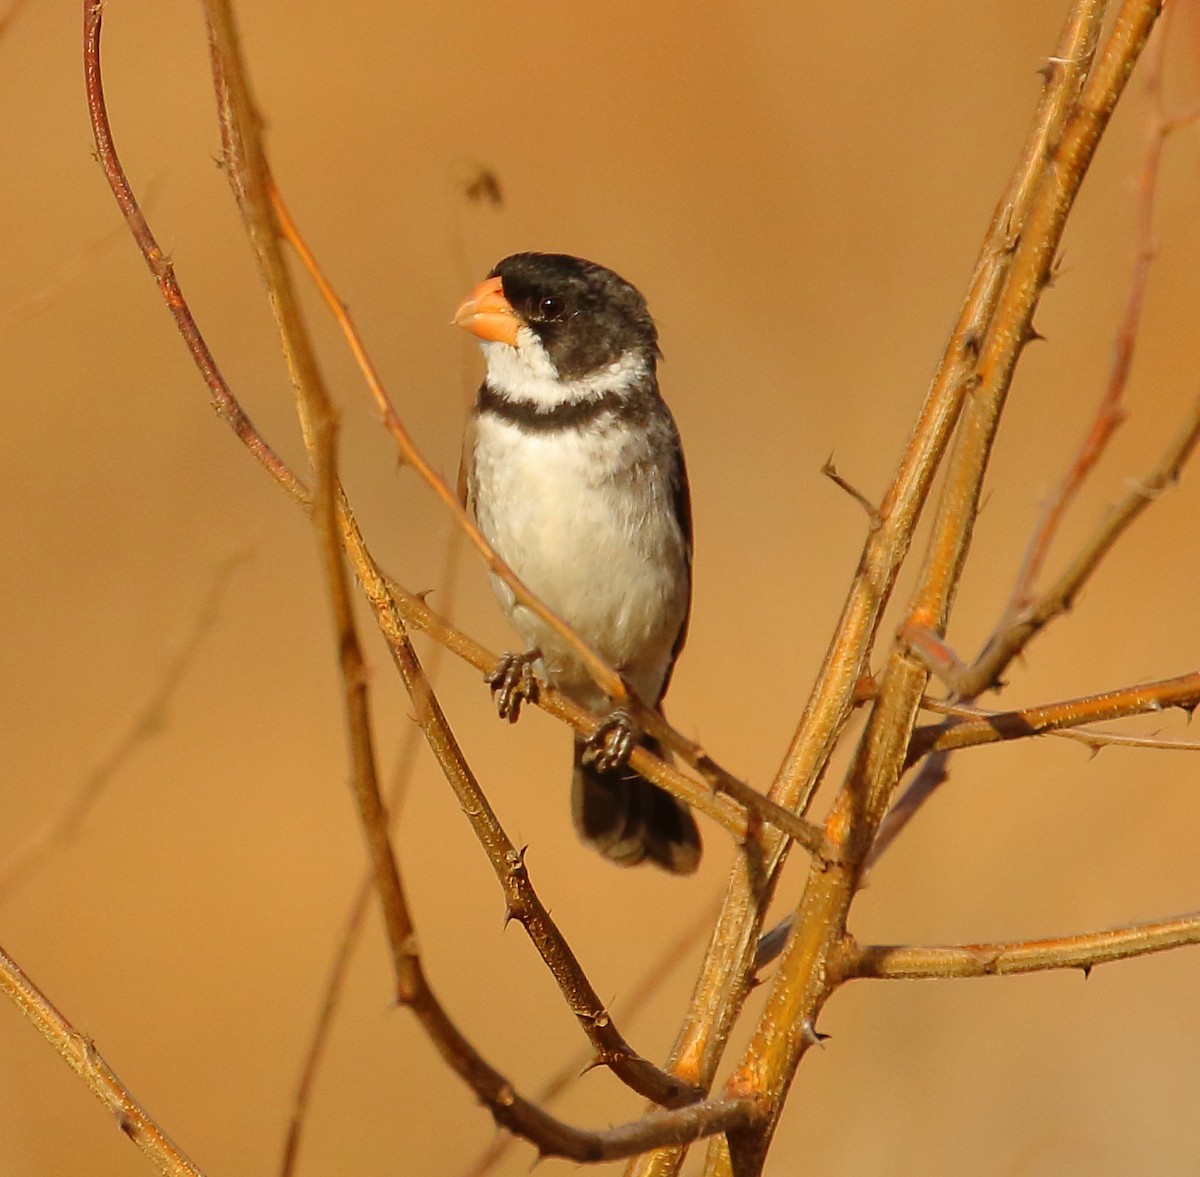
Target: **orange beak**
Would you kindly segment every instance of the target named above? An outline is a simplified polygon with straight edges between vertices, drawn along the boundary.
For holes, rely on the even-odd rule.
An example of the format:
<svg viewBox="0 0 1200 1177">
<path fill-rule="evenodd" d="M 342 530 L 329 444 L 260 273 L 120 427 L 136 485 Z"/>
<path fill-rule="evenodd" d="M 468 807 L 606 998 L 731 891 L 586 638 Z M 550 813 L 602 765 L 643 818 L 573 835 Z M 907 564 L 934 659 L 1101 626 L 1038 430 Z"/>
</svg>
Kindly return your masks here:
<svg viewBox="0 0 1200 1177">
<path fill-rule="evenodd" d="M 501 278 L 495 277 L 486 280 L 475 287 L 468 299 L 458 309 L 452 322 L 484 340 L 506 343 L 511 346 L 516 346 L 518 330 L 521 324 L 503 291 Z"/>
</svg>

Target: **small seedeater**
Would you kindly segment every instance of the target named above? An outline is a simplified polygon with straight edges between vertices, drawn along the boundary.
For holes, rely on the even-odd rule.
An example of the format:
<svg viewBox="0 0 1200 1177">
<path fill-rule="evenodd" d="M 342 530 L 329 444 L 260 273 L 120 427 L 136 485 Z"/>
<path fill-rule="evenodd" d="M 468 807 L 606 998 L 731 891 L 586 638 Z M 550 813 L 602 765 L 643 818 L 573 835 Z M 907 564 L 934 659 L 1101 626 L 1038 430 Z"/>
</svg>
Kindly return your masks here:
<svg viewBox="0 0 1200 1177">
<path fill-rule="evenodd" d="M 520 580 L 623 677 L 646 705 L 660 706 L 686 635 L 691 601 L 692 529 L 688 483 L 678 430 L 657 386 L 659 347 L 655 325 L 639 290 L 612 271 L 589 261 L 563 254 L 521 253 L 502 259 L 459 309 L 454 322 L 480 338 L 487 365 L 465 440 L 460 490 L 482 533 Z M 624 761 L 633 742 L 658 750 L 653 740 L 628 728 L 622 753 L 612 754 L 613 745 L 576 739 L 572 800 L 573 820 L 582 839 L 620 866 L 651 861 L 676 874 L 692 873 L 701 859 L 700 836 L 689 808 L 636 773 Z M 522 698 L 536 694 L 538 674 L 574 701 L 622 726 L 630 722 L 595 685 L 576 654 L 529 611 L 517 605 L 508 586 L 493 577 L 495 592 L 526 647 L 505 657 L 491 681 L 502 717 L 515 719 Z"/>
</svg>

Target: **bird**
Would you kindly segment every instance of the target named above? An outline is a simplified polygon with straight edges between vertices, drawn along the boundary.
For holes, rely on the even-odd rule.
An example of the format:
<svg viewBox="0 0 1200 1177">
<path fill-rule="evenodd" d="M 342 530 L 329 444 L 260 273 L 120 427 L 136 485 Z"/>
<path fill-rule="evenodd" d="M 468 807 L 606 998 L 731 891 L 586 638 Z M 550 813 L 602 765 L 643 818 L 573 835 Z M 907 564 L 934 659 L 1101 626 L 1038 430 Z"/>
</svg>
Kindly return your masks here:
<svg viewBox="0 0 1200 1177">
<path fill-rule="evenodd" d="M 453 322 L 479 338 L 487 365 L 465 436 L 458 492 L 485 539 L 525 586 L 556 614 L 652 708 L 660 708 L 688 630 L 691 606 L 693 537 L 689 485 L 678 428 L 658 389 L 659 334 L 638 288 L 600 264 L 566 254 L 523 252 L 502 259 L 459 307 Z M 493 574 L 492 587 L 525 648 L 505 655 L 489 680 L 501 717 L 515 722 L 523 699 L 535 699 L 542 681 L 605 719 L 590 741 L 575 735 L 571 814 L 580 839 L 620 866 L 650 862 L 674 874 L 691 874 L 701 861 L 701 836 L 688 806 L 641 776 L 626 763 L 634 745 L 663 752 L 593 681 L 577 650 L 515 599 L 510 587 Z"/>
</svg>

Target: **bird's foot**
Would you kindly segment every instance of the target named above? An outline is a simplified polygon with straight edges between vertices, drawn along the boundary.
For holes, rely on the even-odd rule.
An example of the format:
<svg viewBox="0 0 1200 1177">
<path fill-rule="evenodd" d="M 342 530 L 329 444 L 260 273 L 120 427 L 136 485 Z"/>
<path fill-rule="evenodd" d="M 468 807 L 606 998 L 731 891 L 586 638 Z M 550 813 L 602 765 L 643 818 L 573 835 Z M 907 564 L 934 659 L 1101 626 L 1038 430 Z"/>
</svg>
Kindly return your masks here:
<svg viewBox="0 0 1200 1177">
<path fill-rule="evenodd" d="M 616 709 L 603 719 L 587 743 L 583 758 L 584 763 L 602 773 L 624 767 L 637 743 L 638 733 L 628 713 L 621 709 Z"/>
<path fill-rule="evenodd" d="M 484 677 L 490 688 L 500 717 L 514 724 L 519 717 L 522 703 L 526 701 L 536 703 L 541 685 L 535 670 L 535 664 L 541 657 L 541 651 L 536 649 L 524 652 L 510 652 L 503 655 L 495 671 Z"/>
</svg>

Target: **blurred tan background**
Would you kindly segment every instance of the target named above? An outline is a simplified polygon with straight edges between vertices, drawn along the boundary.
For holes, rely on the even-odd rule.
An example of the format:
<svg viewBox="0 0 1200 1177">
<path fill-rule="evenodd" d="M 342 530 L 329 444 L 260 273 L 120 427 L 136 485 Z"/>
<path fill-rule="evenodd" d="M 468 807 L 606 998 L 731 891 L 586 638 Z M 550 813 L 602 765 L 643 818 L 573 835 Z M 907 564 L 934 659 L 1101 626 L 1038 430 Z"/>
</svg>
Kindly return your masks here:
<svg viewBox="0 0 1200 1177">
<path fill-rule="evenodd" d="M 611 265 L 642 287 L 662 327 L 664 388 L 688 445 L 698 542 L 692 635 L 669 700 L 671 718 L 759 787 L 769 783 L 821 658 L 865 533 L 862 511 L 818 474 L 826 457 L 873 498 L 885 485 L 956 310 L 981 234 L 1023 137 L 1066 0 L 906 4 L 554 4 L 300 5 L 261 0 L 241 4 L 244 38 L 279 180 L 425 452 L 452 476 L 465 404 L 482 368 L 470 341 L 446 325 L 460 297 L 503 254 L 529 248 L 577 252 Z M 338 930 L 364 861 L 351 808 L 331 636 L 309 526 L 220 424 L 93 162 L 82 93 L 78 5 L 30 0 L 0 41 L 4 524 L 0 560 L 0 856 L 16 852 L 99 762 L 159 682 L 223 562 L 248 552 L 162 723 L 116 774 L 72 842 L 0 904 L 0 939 L 208 1174 L 274 1173 L 293 1085 Z M 834 1038 L 802 1066 L 769 1168 L 776 1174 L 1192 1174 L 1200 1170 L 1200 955 L 1193 950 L 1099 969 L 1000 981 L 855 985 L 831 1002 L 820 1027 Z M 1052 739 L 961 756 L 952 781 L 875 873 L 853 924 L 863 940 L 934 942 L 1048 936 L 1185 911 L 1200 906 L 1200 760 L 1176 752 L 1086 751 Z M 218 360 L 256 422 L 286 456 L 301 461 L 286 373 L 222 173 L 199 5 L 116 0 L 106 6 L 105 70 L 118 147 Z M 951 640 L 974 654 L 1001 606 L 1033 520 L 1099 393 L 1127 280 L 1135 179 L 1148 111 L 1136 79 L 1067 231 L 1065 272 L 1037 319 L 1048 339 L 1022 363 Z M 719 893 L 733 852 L 710 826 L 705 868 L 688 882 L 613 869 L 575 843 L 568 817 L 569 735 L 539 713 L 504 728 L 474 672 L 448 661 L 440 677 L 449 714 L 536 883 L 606 1000 L 621 1001 L 668 942 Z M 397 835 L 432 983 L 485 1054 L 530 1094 L 580 1046 L 580 1036 L 519 928 L 502 929 L 499 891 L 429 756 L 420 756 Z M 492 1125 L 402 1012 L 392 1011 L 380 932 L 373 916 L 319 1083 L 300 1173 L 458 1175 L 492 1138 Z M 1197 665 L 1198 472 L 1125 540 L 1076 607 L 1009 676 L 1015 706 L 1189 671 Z M 1196 393 L 1200 161 L 1194 129 L 1170 145 L 1155 233 L 1160 246 L 1129 401 L 1132 413 L 1064 532 L 1060 557 L 1152 462 Z M 442 581 L 447 521 L 396 460 L 343 351 L 314 303 L 314 322 L 344 413 L 343 476 L 378 557 L 497 650 L 510 640 L 475 558 L 465 555 L 453 589 Z M 17 1175 L 148 1173 L 99 1106 L 12 1007 L 0 1006 L 0 1172 Z M 626 1034 L 652 1058 L 668 1050 L 701 952 L 697 944 Z M 574 1122 L 599 1126 L 637 1114 L 640 1102 L 593 1072 L 557 1108 Z M 390 764 L 411 722 L 381 644 L 370 635 L 380 747 Z M 1197 23 L 1181 1 L 1168 88 L 1178 110 L 1194 105 Z M 502 209 L 467 202 L 461 179 L 482 164 L 500 178 Z M 1179 712 L 1135 729 L 1189 735 Z M 499 1171 L 527 1173 L 533 1152 L 517 1146 Z"/>
</svg>

